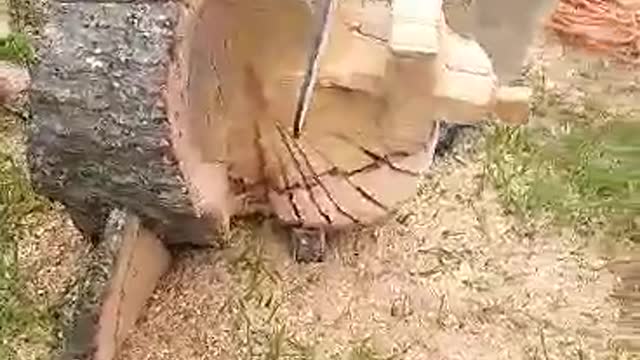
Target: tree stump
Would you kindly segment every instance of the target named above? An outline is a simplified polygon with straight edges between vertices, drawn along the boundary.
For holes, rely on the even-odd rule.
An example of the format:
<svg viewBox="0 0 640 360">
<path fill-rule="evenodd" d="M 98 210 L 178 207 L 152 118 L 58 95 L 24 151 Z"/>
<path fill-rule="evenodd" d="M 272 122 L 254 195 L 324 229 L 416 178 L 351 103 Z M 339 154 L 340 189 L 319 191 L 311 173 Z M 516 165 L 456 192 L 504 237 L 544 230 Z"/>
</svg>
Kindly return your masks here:
<svg viewBox="0 0 640 360">
<path fill-rule="evenodd" d="M 289 227 L 323 231 L 378 221 L 414 195 L 420 174 L 429 167 L 438 137 L 438 119 L 472 124 L 497 109 L 510 123 L 527 121 L 528 89 L 500 89 L 490 58 L 476 41 L 455 34 L 446 23 L 441 1 L 407 0 L 333 0 L 326 21 L 319 22 L 318 1 L 292 0 L 189 0 L 185 1 L 52 2 L 38 51 L 40 62 L 32 71 L 32 119 L 29 135 L 29 158 L 35 184 L 42 193 L 65 204 L 78 227 L 89 237 L 99 238 L 109 211 L 118 207 L 137 215 L 145 225 L 168 243 L 211 244 L 233 217 L 258 212 L 273 214 Z M 311 76 L 310 100 L 301 134 L 294 134 L 298 100 Z M 323 33 L 326 38 L 318 53 L 315 73 L 309 73 L 311 47 Z"/>
</svg>

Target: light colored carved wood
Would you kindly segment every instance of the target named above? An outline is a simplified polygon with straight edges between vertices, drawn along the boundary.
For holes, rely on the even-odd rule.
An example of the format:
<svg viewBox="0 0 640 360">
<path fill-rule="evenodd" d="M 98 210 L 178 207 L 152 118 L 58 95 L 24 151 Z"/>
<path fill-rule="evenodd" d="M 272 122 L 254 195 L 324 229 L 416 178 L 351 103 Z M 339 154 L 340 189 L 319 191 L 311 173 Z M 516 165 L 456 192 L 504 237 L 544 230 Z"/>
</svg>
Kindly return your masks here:
<svg viewBox="0 0 640 360">
<path fill-rule="evenodd" d="M 438 55 L 438 73 L 434 93 L 437 103 L 436 113 L 449 121 L 456 122 L 476 122 L 484 118 L 494 98 L 497 87 L 497 78 L 493 72 L 490 59 L 480 45 L 473 41 L 455 34 L 447 26 L 441 26 L 441 51 Z"/>
<path fill-rule="evenodd" d="M 391 38 L 389 44 L 395 55 L 417 57 L 438 54 L 440 45 L 439 36 L 440 34 L 439 29 L 442 22 L 442 0 L 393 0 L 392 15 L 393 20 L 392 25 Z"/>
<path fill-rule="evenodd" d="M 212 31 L 222 34 L 219 39 L 203 39 L 200 44 L 213 40 L 210 62 L 216 64 L 216 71 L 206 80 L 207 71 L 201 71 L 191 84 L 197 90 L 215 83 L 222 99 L 200 100 L 197 94 L 191 98 L 206 108 L 191 118 L 192 135 L 201 149 L 199 169 L 215 169 L 218 176 L 226 171 L 229 183 L 208 180 L 218 188 L 226 186 L 236 199 L 230 213 L 242 211 L 247 191 L 255 191 L 283 221 L 317 227 L 368 223 L 391 211 L 415 192 L 419 175 L 429 166 L 435 143 L 439 118 L 460 122 L 478 122 L 493 109 L 498 83 L 488 56 L 478 44 L 455 34 L 446 25 L 440 1 L 399 0 L 394 2 L 349 0 L 337 2 L 327 27 L 328 39 L 320 54 L 318 79 L 299 139 L 292 135 L 295 107 L 313 39 L 303 35 L 313 32 L 314 7 L 297 0 L 270 1 L 266 0 L 246 1 L 229 6 L 221 2 L 216 5 L 217 22 L 211 21 Z M 199 175 L 199 187 L 207 188 L 207 175 Z M 219 201 L 210 196 L 211 205 Z M 198 66 L 198 58 L 190 66 Z M 271 35 L 264 37 L 268 27 Z"/>
</svg>

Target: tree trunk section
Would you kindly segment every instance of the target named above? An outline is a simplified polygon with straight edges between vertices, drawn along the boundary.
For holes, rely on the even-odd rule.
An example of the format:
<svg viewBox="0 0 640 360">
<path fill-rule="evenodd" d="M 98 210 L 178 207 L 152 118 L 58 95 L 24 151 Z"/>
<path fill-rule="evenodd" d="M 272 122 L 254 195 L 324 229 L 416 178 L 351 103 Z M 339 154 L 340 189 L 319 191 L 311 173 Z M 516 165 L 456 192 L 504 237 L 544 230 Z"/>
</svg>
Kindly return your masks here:
<svg viewBox="0 0 640 360">
<path fill-rule="evenodd" d="M 42 192 L 66 205 L 78 226 L 88 235 L 97 236 L 102 230 L 107 214 L 116 206 L 128 209 L 139 215 L 153 228 L 166 235 L 170 242 L 190 242 L 207 243 L 206 236 L 211 233 L 199 217 L 188 195 L 187 189 L 171 147 L 169 122 L 167 117 L 164 93 L 175 27 L 181 5 L 168 1 L 102 3 L 98 2 L 63 2 L 51 1 L 42 39 L 38 46 L 40 62 L 34 69 L 31 99 L 33 114 L 29 135 L 29 158 L 34 182 Z"/>
<path fill-rule="evenodd" d="M 333 1 L 326 24 L 313 3 L 305 0 L 191 0 L 184 2 L 161 1 L 96 3 L 92 2 L 52 3 L 39 50 L 41 61 L 33 71 L 33 119 L 30 129 L 30 160 L 34 182 L 42 192 L 66 205 L 78 226 L 89 236 L 99 235 L 109 210 L 119 207 L 138 215 L 149 229 L 163 235 L 166 243 L 209 243 L 219 231 L 227 228 L 231 217 L 254 212 L 269 212 L 286 224 L 297 228 L 331 230 L 358 224 L 369 224 L 387 215 L 415 194 L 419 177 L 430 165 L 438 136 L 438 120 L 444 118 L 461 122 L 475 122 L 498 107 L 513 123 L 527 117 L 527 92 L 500 91 L 490 58 L 478 44 L 452 32 L 445 20 L 440 1 L 426 2 L 418 0 Z M 301 92 L 312 93 L 300 135 L 294 131 L 297 121 L 296 105 Z M 327 35 L 316 61 L 318 72 L 309 73 L 309 57 L 319 37 L 314 28 Z"/>
</svg>

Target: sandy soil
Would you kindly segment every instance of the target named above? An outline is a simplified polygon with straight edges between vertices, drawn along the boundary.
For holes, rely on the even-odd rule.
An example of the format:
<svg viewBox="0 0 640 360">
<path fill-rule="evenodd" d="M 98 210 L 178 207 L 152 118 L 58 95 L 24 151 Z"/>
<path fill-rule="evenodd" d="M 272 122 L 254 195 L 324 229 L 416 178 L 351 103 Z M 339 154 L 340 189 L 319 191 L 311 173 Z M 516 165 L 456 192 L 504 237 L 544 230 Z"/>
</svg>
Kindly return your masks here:
<svg viewBox="0 0 640 360">
<path fill-rule="evenodd" d="M 330 258 L 322 265 L 299 265 L 291 262 L 282 235 L 267 222 L 244 223 L 232 239 L 234 244 L 224 252 L 184 252 L 151 303 L 149 311 L 127 344 L 121 359 L 248 359 L 253 358 L 382 359 L 392 355 L 408 359 L 604 359 L 612 354 L 612 340 L 618 310 L 616 302 L 608 296 L 615 286 L 615 279 L 588 239 L 554 229 L 537 229 L 521 224 L 501 209 L 492 190 L 485 185 L 479 153 L 461 151 L 466 154 L 442 159 L 433 174 L 426 179 L 417 198 L 401 210 L 395 218 L 373 229 L 345 235 L 334 241 Z"/>
</svg>

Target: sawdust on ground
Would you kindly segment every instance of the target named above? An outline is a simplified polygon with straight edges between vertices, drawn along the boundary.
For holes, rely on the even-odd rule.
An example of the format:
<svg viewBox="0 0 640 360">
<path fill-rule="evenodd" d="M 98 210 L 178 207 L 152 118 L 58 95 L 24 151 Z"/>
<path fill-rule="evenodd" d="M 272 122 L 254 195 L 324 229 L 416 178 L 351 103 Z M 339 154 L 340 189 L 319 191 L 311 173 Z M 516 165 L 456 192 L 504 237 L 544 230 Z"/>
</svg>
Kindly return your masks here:
<svg viewBox="0 0 640 360">
<path fill-rule="evenodd" d="M 609 295 L 616 282 L 590 240 L 560 230 L 526 227 L 504 212 L 497 202 L 496 195 L 484 182 L 482 162 L 478 153 L 463 151 L 464 155 L 449 157 L 441 161 L 420 189 L 420 194 L 391 220 L 373 229 L 344 235 L 333 244 L 330 257 L 324 264 L 304 265 L 292 263 L 281 234 L 267 222 L 247 224 L 234 235 L 235 245 L 223 252 L 188 252 L 183 254 L 152 300 L 148 312 L 126 345 L 121 360 L 164 359 L 312 359 L 382 359 L 392 355 L 408 359 L 532 359 L 605 358 L 614 352 L 612 342 L 617 314 L 617 304 Z"/>
</svg>

